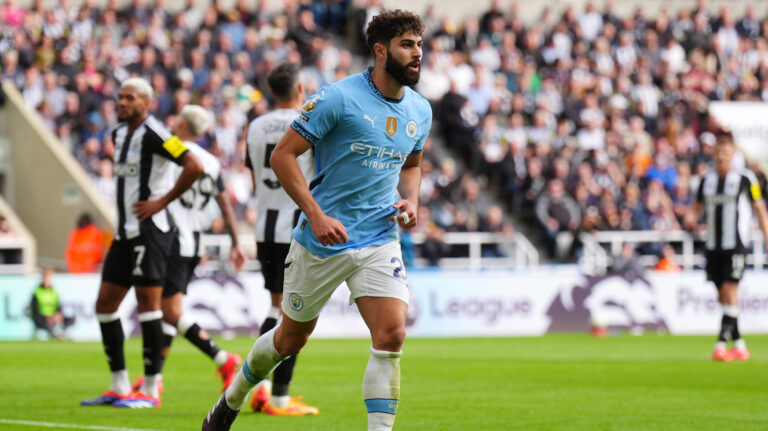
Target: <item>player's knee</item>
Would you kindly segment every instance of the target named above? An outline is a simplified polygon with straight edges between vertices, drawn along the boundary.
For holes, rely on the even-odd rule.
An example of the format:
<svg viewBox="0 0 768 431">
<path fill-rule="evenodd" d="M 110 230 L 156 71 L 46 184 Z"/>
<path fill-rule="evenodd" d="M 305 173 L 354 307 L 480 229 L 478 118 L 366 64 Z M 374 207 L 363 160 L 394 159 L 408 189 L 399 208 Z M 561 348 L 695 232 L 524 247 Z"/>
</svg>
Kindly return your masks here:
<svg viewBox="0 0 768 431">
<path fill-rule="evenodd" d="M 160 310 L 162 298 L 161 295 L 161 290 L 153 288 L 141 288 L 136 290 L 136 294 L 139 312 Z"/>
<path fill-rule="evenodd" d="M 284 357 L 295 355 L 299 353 L 301 349 L 305 346 L 308 340 L 309 336 L 308 334 L 289 334 L 275 339 L 275 347 L 279 354 Z"/>
<path fill-rule="evenodd" d="M 117 312 L 120 302 L 116 300 L 101 292 L 100 292 L 97 298 L 95 305 L 95 312 L 99 314 L 108 314 Z"/>
<path fill-rule="evenodd" d="M 406 335 L 405 326 L 393 326 L 377 331 L 374 335 L 373 344 L 375 349 L 394 352 L 400 351 L 404 342 Z"/>
</svg>

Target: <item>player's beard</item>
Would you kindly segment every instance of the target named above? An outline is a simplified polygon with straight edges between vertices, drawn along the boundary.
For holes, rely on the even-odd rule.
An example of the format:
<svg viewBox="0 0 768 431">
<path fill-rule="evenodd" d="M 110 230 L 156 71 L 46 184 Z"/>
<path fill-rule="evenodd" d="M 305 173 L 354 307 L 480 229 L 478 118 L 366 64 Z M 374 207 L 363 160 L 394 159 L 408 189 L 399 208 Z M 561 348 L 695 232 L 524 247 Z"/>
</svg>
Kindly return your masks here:
<svg viewBox="0 0 768 431">
<path fill-rule="evenodd" d="M 118 114 L 118 121 L 121 122 L 131 123 L 132 122 L 139 116 L 138 112 L 134 111 L 129 113 L 126 116 L 122 117 Z"/>
<path fill-rule="evenodd" d="M 403 65 L 397 62 L 393 57 L 392 53 L 387 50 L 387 58 L 385 64 L 385 71 L 393 78 L 402 85 L 412 86 L 418 83 L 420 76 L 420 68 L 416 71 L 412 71 L 409 66 L 415 64 L 420 64 L 420 61 L 413 61 L 407 64 Z"/>
</svg>

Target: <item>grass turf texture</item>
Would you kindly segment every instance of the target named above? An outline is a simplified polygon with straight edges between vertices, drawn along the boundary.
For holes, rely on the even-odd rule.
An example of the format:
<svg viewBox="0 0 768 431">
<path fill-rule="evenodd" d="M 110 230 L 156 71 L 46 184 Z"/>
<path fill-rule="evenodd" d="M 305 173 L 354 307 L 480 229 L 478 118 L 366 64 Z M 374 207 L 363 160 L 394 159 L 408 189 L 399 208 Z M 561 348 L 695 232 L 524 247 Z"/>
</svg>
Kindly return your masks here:
<svg viewBox="0 0 768 431">
<path fill-rule="evenodd" d="M 395 429 L 399 431 L 414 430 L 590 430 L 768 430 L 768 336 L 747 336 L 753 359 L 745 363 L 714 363 L 709 360 L 714 337 L 628 336 L 598 339 L 582 335 L 561 334 L 535 338 L 461 339 L 407 339 L 403 359 L 402 398 Z M 43 342 L 0 342 L 0 420 L 7 419 L 159 430 L 196 430 L 219 395 L 220 383 L 213 375 L 214 364 L 183 339 L 176 339 L 164 371 L 163 408 L 135 411 L 103 407 L 79 407 L 79 400 L 96 396 L 108 387 L 108 369 L 99 343 Z M 368 358 L 368 340 L 322 340 L 312 340 L 299 358 L 291 393 L 320 408 L 319 417 L 274 417 L 252 413 L 246 406 L 232 430 L 366 430 L 366 416 L 361 398 L 362 375 Z M 132 339 L 125 346 L 132 380 L 141 373 L 140 340 Z M 223 348 L 245 355 L 254 340 L 247 338 L 219 341 Z M 34 430 L 47 428 L 0 423 L 1 430 Z"/>
</svg>

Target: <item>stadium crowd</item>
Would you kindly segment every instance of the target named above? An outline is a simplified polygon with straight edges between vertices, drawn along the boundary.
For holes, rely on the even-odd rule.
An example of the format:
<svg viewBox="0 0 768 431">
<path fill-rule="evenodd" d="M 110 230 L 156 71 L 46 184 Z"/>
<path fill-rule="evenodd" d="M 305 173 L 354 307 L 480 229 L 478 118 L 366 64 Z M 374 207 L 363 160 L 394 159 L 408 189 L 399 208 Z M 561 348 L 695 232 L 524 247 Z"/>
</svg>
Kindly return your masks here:
<svg viewBox="0 0 768 431">
<path fill-rule="evenodd" d="M 425 18 L 431 23 L 419 91 L 435 105 L 442 134 L 461 160 L 468 160 L 471 170 L 495 188 L 510 208 L 539 227 L 553 254 L 559 233 L 601 230 L 680 230 L 682 218 L 695 197 L 700 179 L 710 169 L 717 125 L 708 114 L 709 101 L 768 101 L 768 19 L 758 16 L 753 6 L 747 6 L 745 16 L 735 18 L 726 5 L 712 15 L 702 0 L 694 10 L 662 11 L 655 17 L 646 17 L 640 7 L 630 16 L 616 16 L 609 1 L 601 12 L 590 2 L 582 12 L 567 6 L 560 16 L 545 8 L 536 22 L 526 26 L 519 17 L 519 2 L 505 12 L 496 0 L 482 16 L 469 18 L 458 26 L 429 12 Z"/>
<path fill-rule="evenodd" d="M 456 252 L 439 243 L 444 231 L 512 232 L 504 216 L 509 210 L 539 227 L 554 254 L 555 238 L 563 231 L 677 229 L 704 173 L 710 168 L 714 126 L 706 111 L 711 100 L 768 100 L 768 23 L 750 6 L 743 17 L 734 17 L 726 7 L 712 15 L 702 0 L 694 10 L 665 11 L 647 18 L 639 7 L 632 16 L 616 16 L 608 2 L 600 12 L 590 2 L 582 12 L 568 6 L 560 16 L 545 7 L 538 21 L 528 25 L 520 19 L 518 2 L 506 11 L 494 0 L 489 11 L 456 24 L 431 7 L 422 15 L 427 25 L 421 80 L 416 89 L 432 102 L 441 136 L 456 158 L 424 157 L 420 231 L 429 239 L 421 253 L 431 259 Z M 38 0 L 24 9 L 7 0 L 0 11 L 2 78 L 12 80 L 22 91 L 26 103 L 37 111 L 92 176 L 97 187 L 109 201 L 115 201 L 110 130 L 117 122 L 114 95 L 119 82 L 134 74 L 149 79 L 155 90 L 153 113 L 168 124 L 186 103 L 195 102 L 210 110 L 215 125 L 200 143 L 221 159 L 232 201 L 241 219 L 252 225 L 256 214 L 249 171 L 244 164 L 244 130 L 249 120 L 268 111 L 273 106 L 264 81 L 265 72 L 284 60 L 299 62 L 309 92 L 358 70 L 361 34 L 367 20 L 382 8 L 380 1 L 287 1 L 281 13 L 269 13 L 261 0 L 255 10 L 242 0 L 232 10 L 223 10 L 215 0 L 209 8 L 197 8 L 192 0 L 176 14 L 165 9 L 165 0 L 155 0 L 152 8 L 144 0 L 134 0 L 122 10 L 113 0 L 102 10 L 88 0 L 79 8 L 64 0 L 48 9 Z M 503 205 L 477 205 L 485 188 L 496 191 Z M 219 219 L 212 231 L 224 230 Z"/>
</svg>

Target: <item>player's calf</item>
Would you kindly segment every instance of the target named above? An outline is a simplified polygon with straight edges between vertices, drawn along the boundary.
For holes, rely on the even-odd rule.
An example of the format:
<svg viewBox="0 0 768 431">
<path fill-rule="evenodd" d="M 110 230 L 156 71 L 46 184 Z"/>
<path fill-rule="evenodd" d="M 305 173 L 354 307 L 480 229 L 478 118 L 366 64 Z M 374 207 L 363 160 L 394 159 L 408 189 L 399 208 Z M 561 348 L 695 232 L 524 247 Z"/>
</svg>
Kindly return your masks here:
<svg viewBox="0 0 768 431">
<path fill-rule="evenodd" d="M 363 397 L 368 413 L 368 431 L 392 431 L 399 403 L 400 393 L 400 359 L 402 352 L 395 352 L 371 349 L 371 354 L 365 372 L 363 383 Z"/>
</svg>

